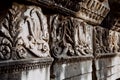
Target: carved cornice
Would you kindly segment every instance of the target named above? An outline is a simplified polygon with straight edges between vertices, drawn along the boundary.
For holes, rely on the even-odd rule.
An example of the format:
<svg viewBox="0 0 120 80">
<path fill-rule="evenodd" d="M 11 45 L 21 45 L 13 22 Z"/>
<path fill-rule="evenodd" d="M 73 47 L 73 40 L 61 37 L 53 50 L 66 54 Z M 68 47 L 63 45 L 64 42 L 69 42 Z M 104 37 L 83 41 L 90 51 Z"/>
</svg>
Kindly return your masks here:
<svg viewBox="0 0 120 80">
<path fill-rule="evenodd" d="M 46 67 L 51 65 L 53 60 L 52 58 L 38 58 L 34 59 L 25 59 L 21 60 L 7 61 L 1 61 L 0 64 L 0 74 L 3 73 L 11 73 L 24 71 L 29 70 L 41 68 Z"/>
<path fill-rule="evenodd" d="M 70 15 L 71 16 L 76 17 L 75 12 L 79 11 L 80 7 L 79 6 L 79 2 L 83 1 L 81 0 L 23 0 L 17 1 L 19 0 L 12 0 L 15 2 L 26 4 L 31 4 L 42 7 L 44 8 L 44 7 L 53 11 L 57 12 L 61 14 L 68 15 L 69 16 Z"/>
<path fill-rule="evenodd" d="M 80 8 L 81 6 L 80 11 L 75 15 L 78 17 L 83 19 L 87 22 L 90 22 L 92 24 L 96 24 L 94 25 L 99 24 L 100 24 L 106 16 L 110 10 L 108 3 L 108 1 L 106 0 L 102 1 L 94 0 L 85 0 L 85 1 L 80 3 Z"/>
<path fill-rule="evenodd" d="M 29 4 L 33 4 L 41 7 L 45 7 L 46 8 L 62 14 L 64 15 L 68 15 L 69 17 L 69 15 L 77 18 L 81 18 L 87 22 L 91 22 L 89 23 L 97 25 L 101 23 L 106 16 L 110 10 L 108 3 L 108 0 L 23 0 L 19 1 L 17 0 L 13 0 L 13 1 L 25 3 Z"/>
</svg>

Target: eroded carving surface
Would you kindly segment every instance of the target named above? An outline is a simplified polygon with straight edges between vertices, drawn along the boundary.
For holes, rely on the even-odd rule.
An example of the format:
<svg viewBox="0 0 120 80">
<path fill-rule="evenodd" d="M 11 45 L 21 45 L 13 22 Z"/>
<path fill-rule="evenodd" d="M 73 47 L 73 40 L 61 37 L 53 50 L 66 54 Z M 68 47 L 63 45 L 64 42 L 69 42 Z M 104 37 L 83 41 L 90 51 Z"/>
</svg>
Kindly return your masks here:
<svg viewBox="0 0 120 80">
<path fill-rule="evenodd" d="M 46 18 L 43 14 L 40 7 L 32 6 L 26 6 L 14 3 L 9 11 L 7 15 L 0 25 L 0 55 L 0 59 L 18 59 L 22 58 L 39 57 L 45 57 L 49 56 L 49 48 L 48 44 L 49 38 L 48 29 Z"/>
<path fill-rule="evenodd" d="M 108 53 L 110 50 L 108 46 L 109 46 L 109 40 L 108 42 L 109 38 L 109 30 L 105 29 L 101 27 L 95 27 L 94 30 L 94 38 L 95 42 L 94 40 L 95 53 Z"/>
<path fill-rule="evenodd" d="M 51 47 L 52 54 L 54 57 L 58 57 L 73 56 L 81 56 L 92 55 L 92 31 L 92 27 L 86 26 L 86 24 L 85 23 L 80 21 L 80 19 L 76 19 L 71 17 L 66 17 L 58 15 L 55 15 L 53 16 L 50 17 L 51 28 L 50 26 L 51 38 L 51 45 L 50 43 Z"/>
<path fill-rule="evenodd" d="M 71 18 L 68 18 L 63 16 L 57 15 L 52 16 L 50 17 L 50 21 L 51 25 L 50 23 L 51 27 L 50 25 L 51 37 L 51 45 L 50 43 L 51 47 L 52 55 L 55 57 L 59 57 L 70 56 L 75 55 L 74 48 L 74 40 L 73 38 L 74 34 L 74 30 Z"/>
<path fill-rule="evenodd" d="M 81 55 L 92 55 L 93 51 L 93 50 L 92 43 L 93 45 L 92 40 L 93 40 L 92 37 L 93 36 L 92 33 L 93 28 L 91 26 L 84 22 L 79 19 L 73 19 L 74 30 L 74 34 L 75 46 L 75 50 L 76 54 L 80 56 Z"/>
<path fill-rule="evenodd" d="M 113 53 L 119 52 L 119 48 L 120 48 L 118 44 L 119 44 L 119 36 L 117 32 L 110 30 L 109 33 L 109 44 L 110 52 L 115 52 Z"/>
</svg>

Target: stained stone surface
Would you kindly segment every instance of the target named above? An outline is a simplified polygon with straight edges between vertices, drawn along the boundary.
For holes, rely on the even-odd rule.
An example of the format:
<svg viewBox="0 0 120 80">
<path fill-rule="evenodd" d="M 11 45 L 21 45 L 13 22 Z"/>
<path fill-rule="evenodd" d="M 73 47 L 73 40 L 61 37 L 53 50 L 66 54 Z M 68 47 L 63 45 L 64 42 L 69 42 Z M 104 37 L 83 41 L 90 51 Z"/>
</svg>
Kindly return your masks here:
<svg viewBox="0 0 120 80">
<path fill-rule="evenodd" d="M 0 60 L 0 80 L 50 80 L 50 76 L 52 80 L 115 80 L 120 78 L 120 61 L 119 63 L 120 55 L 120 15 L 119 16 L 120 11 L 119 6 L 120 4 L 118 0 L 19 0 L 21 1 L 15 0 L 7 1 L 9 2 L 0 2 Z M 52 56 L 55 60 L 53 62 Z"/>
<path fill-rule="evenodd" d="M 50 80 L 50 66 L 53 60 L 54 59 L 49 58 L 43 59 L 45 58 L 40 58 L 36 59 L 32 59 L 24 60 L 25 59 L 17 61 L 13 60 L 15 61 L 0 62 L 0 80 Z"/>
<path fill-rule="evenodd" d="M 90 27 L 92 26 L 86 23 L 80 19 L 75 18 L 71 17 L 67 17 L 60 15 L 52 15 L 49 20 L 50 22 L 50 45 L 52 56 L 55 57 L 59 58 L 69 56 L 92 56 L 93 52 L 93 47 L 92 43 L 93 37 L 93 27 Z"/>
<path fill-rule="evenodd" d="M 120 57 L 113 57 L 109 58 L 103 58 L 95 60 L 96 72 L 96 74 L 97 80 L 115 80 L 120 77 L 119 75 L 120 73 L 119 74 L 120 68 L 120 62 L 118 61 L 117 61 Z"/>
<path fill-rule="evenodd" d="M 75 80 L 73 79 L 78 80 L 92 80 L 92 70 L 93 72 L 92 67 L 92 58 L 88 58 L 87 56 L 87 58 L 85 57 L 81 58 L 83 57 L 76 57 L 72 58 L 73 57 L 69 58 L 65 58 L 58 60 L 54 62 L 52 68 L 51 67 L 52 71 L 51 79 L 54 80 Z"/>
<path fill-rule="evenodd" d="M 28 6 L 20 4 L 14 3 L 13 4 L 9 10 L 6 16 L 3 20 L 0 25 L 1 26 L 0 31 L 1 35 L 0 36 L 0 59 L 3 60 L 20 59 L 27 58 L 42 57 L 46 57 L 50 56 L 49 51 L 48 41 L 49 41 L 48 27 L 46 19 L 46 17 L 44 16 L 40 7 L 32 6 Z"/>
</svg>

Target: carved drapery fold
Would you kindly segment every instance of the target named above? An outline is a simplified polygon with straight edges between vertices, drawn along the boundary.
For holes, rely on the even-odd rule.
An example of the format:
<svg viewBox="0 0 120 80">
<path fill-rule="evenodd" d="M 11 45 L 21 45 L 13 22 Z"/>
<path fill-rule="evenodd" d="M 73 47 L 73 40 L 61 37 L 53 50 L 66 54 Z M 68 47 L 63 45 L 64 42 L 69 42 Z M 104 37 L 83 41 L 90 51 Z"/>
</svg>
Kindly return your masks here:
<svg viewBox="0 0 120 80">
<path fill-rule="evenodd" d="M 1 22 L 0 27 L 0 58 L 1 60 L 12 59 L 21 59 L 25 58 L 40 57 L 46 57 L 50 56 L 49 53 L 49 48 L 48 44 L 49 38 L 47 22 L 46 18 L 43 14 L 40 7 L 33 6 L 29 6 L 15 3 L 13 3 L 12 8 L 9 9 L 9 11 L 3 21 Z"/>
</svg>

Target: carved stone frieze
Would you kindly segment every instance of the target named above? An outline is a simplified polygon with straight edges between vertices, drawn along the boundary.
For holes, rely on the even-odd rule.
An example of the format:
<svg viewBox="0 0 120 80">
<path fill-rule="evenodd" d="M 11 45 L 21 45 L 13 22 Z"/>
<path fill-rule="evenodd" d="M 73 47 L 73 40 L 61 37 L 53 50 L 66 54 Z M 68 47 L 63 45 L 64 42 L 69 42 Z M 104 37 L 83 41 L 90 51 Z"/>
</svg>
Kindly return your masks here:
<svg viewBox="0 0 120 80">
<path fill-rule="evenodd" d="M 33 6 L 29 6 L 15 3 L 14 2 L 12 6 L 9 10 L 6 16 L 0 24 L 0 60 L 17 59 L 29 58 L 34 57 L 46 57 L 50 56 L 49 53 L 49 48 L 48 44 L 49 38 L 47 20 L 45 16 L 44 16 L 40 7 Z"/>
<path fill-rule="evenodd" d="M 93 51 L 93 44 L 92 46 L 93 42 L 93 38 L 92 40 L 93 36 L 93 27 L 90 25 L 89 25 L 83 21 L 79 19 L 74 19 L 76 18 L 73 19 L 74 33 L 75 46 L 75 50 L 76 54 L 80 56 L 81 55 L 87 55 L 85 56 L 90 55 L 88 56 L 92 55 Z"/>
<path fill-rule="evenodd" d="M 50 35 L 51 39 L 50 37 L 51 41 L 50 39 L 51 52 L 54 57 L 62 57 L 71 56 L 75 56 L 74 47 L 74 29 L 73 25 L 72 20 L 71 18 L 65 17 L 61 15 L 52 15 L 54 16 L 50 16 L 50 30 L 51 34 L 50 32 L 51 37 Z"/>
<path fill-rule="evenodd" d="M 84 1 L 79 3 L 80 5 L 80 12 L 79 10 L 76 14 L 77 17 L 81 18 L 86 21 L 91 23 L 92 24 L 96 25 L 101 23 L 106 16 L 110 10 L 108 2 L 108 0 L 84 0 Z"/>
<path fill-rule="evenodd" d="M 119 44 L 119 33 L 111 30 L 109 32 L 109 44 L 110 52 L 116 53 L 119 52 L 120 47 Z"/>
<path fill-rule="evenodd" d="M 101 27 L 99 26 L 95 27 L 94 28 L 94 49 L 95 51 L 93 52 L 97 54 L 98 53 L 109 53 L 110 52 L 109 45 L 109 30 Z"/>
<path fill-rule="evenodd" d="M 106 53 L 116 53 L 120 51 L 119 40 L 119 33 L 115 31 L 109 30 L 108 29 L 97 26 L 98 27 L 94 27 L 94 44 L 95 52 L 96 54 L 99 53 L 103 53 L 101 54 Z"/>
<path fill-rule="evenodd" d="M 58 57 L 59 59 L 59 57 L 74 56 L 91 56 L 93 52 L 92 47 L 92 27 L 88 25 L 79 19 L 77 19 L 70 17 L 66 17 L 59 15 L 52 15 L 54 16 L 50 16 L 50 29 L 51 35 L 50 33 L 51 37 L 50 40 L 51 52 L 54 57 Z"/>
</svg>

